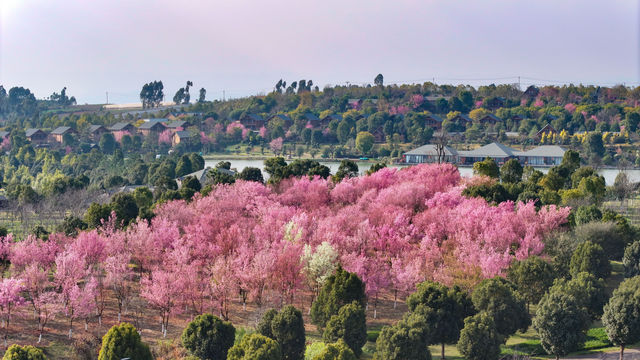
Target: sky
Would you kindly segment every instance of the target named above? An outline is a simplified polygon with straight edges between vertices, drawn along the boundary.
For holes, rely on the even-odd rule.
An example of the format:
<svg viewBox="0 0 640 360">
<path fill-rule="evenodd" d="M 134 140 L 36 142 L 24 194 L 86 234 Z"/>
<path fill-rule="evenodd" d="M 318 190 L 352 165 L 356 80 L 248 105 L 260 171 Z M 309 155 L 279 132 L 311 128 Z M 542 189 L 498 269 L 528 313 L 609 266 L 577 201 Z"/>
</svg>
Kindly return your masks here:
<svg viewBox="0 0 640 360">
<path fill-rule="evenodd" d="M 640 2 L 633 0 L 541 0 L 531 1 L 509 0 L 302 0 L 210 0 L 206 1 L 174 0 L 0 0 L 0 84 L 7 88 L 21 86 L 30 88 L 38 98 L 44 98 L 66 86 L 68 95 L 75 95 L 79 103 L 104 103 L 108 91 L 110 103 L 136 102 L 143 83 L 163 80 L 167 101 L 188 79 L 194 83 L 192 99 L 197 97 L 198 89 L 205 87 L 208 100 L 244 96 L 270 92 L 281 77 L 289 83 L 301 79 L 310 79 L 322 88 L 326 85 L 372 83 L 377 73 L 383 73 L 386 83 L 421 83 L 426 82 L 475 85 L 520 82 L 521 86 L 570 83 L 640 86 Z"/>
</svg>

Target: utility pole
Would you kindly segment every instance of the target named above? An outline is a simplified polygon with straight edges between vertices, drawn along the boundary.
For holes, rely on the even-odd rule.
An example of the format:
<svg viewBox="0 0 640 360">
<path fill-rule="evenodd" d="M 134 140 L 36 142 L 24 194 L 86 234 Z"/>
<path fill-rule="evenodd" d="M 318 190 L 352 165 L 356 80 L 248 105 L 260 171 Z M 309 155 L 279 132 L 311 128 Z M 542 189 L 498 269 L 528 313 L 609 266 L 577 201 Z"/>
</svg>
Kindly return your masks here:
<svg viewBox="0 0 640 360">
<path fill-rule="evenodd" d="M 518 76 L 518 89 L 521 90 L 521 87 L 520 76 Z"/>
<path fill-rule="evenodd" d="M 225 90 L 223 90 L 223 103 L 225 100 Z"/>
<path fill-rule="evenodd" d="M 110 104 L 109 103 L 108 96 L 108 90 L 106 93 L 106 105 Z"/>
</svg>

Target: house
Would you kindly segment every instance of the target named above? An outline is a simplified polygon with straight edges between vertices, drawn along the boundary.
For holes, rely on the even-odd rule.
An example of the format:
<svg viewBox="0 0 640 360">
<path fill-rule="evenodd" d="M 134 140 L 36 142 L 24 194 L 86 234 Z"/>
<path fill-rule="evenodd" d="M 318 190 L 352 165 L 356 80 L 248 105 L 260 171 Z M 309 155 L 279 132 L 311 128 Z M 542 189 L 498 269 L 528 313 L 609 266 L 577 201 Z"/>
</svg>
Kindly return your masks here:
<svg viewBox="0 0 640 360">
<path fill-rule="evenodd" d="M 493 142 L 493 143 L 480 147 L 480 148 L 468 151 L 459 151 L 458 154 L 460 164 L 467 165 L 472 165 L 476 162 L 482 161 L 486 158 L 489 157 L 495 160 L 500 165 L 512 158 L 517 158 L 518 151 L 500 143 Z"/>
<path fill-rule="evenodd" d="M 438 156 L 437 145 L 431 144 L 427 144 L 403 154 L 403 158 L 405 163 L 409 164 L 428 163 L 438 163 Z M 458 163 L 458 152 L 454 149 L 448 146 L 444 146 L 444 162 L 451 163 Z"/>
<path fill-rule="evenodd" d="M 236 173 L 235 171 L 222 168 L 217 168 L 205 167 L 204 169 L 191 173 L 175 179 L 179 187 L 183 186 L 182 185 L 182 181 L 187 177 L 191 176 L 196 178 L 200 183 L 203 186 L 207 185 L 209 180 L 209 175 L 210 171 L 215 170 L 222 173 L 235 177 Z"/>
<path fill-rule="evenodd" d="M 334 120 L 338 122 L 342 121 L 342 116 L 338 114 L 331 114 L 326 116 L 325 116 L 320 119 L 320 125 L 324 127 L 324 126 L 328 126 L 329 123 Z"/>
<path fill-rule="evenodd" d="M 556 145 L 542 145 L 529 150 L 528 151 L 520 152 L 517 155 L 521 163 L 525 165 L 538 166 L 553 166 L 560 165 L 566 151 L 564 148 Z"/>
<path fill-rule="evenodd" d="M 314 128 L 320 127 L 321 123 L 320 119 L 314 114 L 312 113 L 304 113 L 301 118 L 306 121 L 307 125 L 311 125 Z"/>
<path fill-rule="evenodd" d="M 46 140 L 48 135 L 46 133 L 39 129 L 35 128 L 31 128 L 26 130 L 25 134 L 28 140 L 33 144 L 42 144 L 47 141 Z"/>
<path fill-rule="evenodd" d="M 425 124 L 423 124 L 427 127 L 430 127 L 437 130 L 441 129 L 443 120 L 442 118 L 434 114 L 430 114 L 425 117 Z"/>
<path fill-rule="evenodd" d="M 88 129 L 88 136 L 95 141 L 97 141 L 101 138 L 104 133 L 108 132 L 108 130 L 102 125 L 90 125 Z"/>
<path fill-rule="evenodd" d="M 542 135 L 545 134 L 557 134 L 558 132 L 554 127 L 549 124 L 546 124 L 541 130 L 536 133 L 536 139 L 538 139 L 542 138 Z"/>
<path fill-rule="evenodd" d="M 171 139 L 172 141 L 172 146 L 175 146 L 181 143 L 190 144 L 191 144 L 195 137 L 193 134 L 187 131 L 176 131 L 173 135 Z"/>
<path fill-rule="evenodd" d="M 376 144 L 377 143 L 381 143 L 385 142 L 386 138 L 383 127 L 381 126 L 379 127 L 370 133 L 374 136 Z"/>
<path fill-rule="evenodd" d="M 167 128 L 164 124 L 163 122 L 155 121 L 148 121 L 138 126 L 138 132 L 144 136 L 154 135 L 156 136 L 162 132 Z"/>
<path fill-rule="evenodd" d="M 348 104 L 352 109 L 359 110 L 361 109 L 363 102 L 363 100 L 361 99 L 348 99 Z"/>
<path fill-rule="evenodd" d="M 239 120 L 242 125 L 246 128 L 250 130 L 258 130 L 261 128 L 265 125 L 265 121 L 263 117 L 258 114 L 247 113 L 243 115 L 242 115 Z"/>
<path fill-rule="evenodd" d="M 55 141 L 59 143 L 63 143 L 63 139 L 64 135 L 69 134 L 76 134 L 77 132 L 73 129 L 70 127 L 66 126 L 62 126 L 55 129 L 51 132 L 51 135 Z"/>
<path fill-rule="evenodd" d="M 288 129 L 292 124 L 293 126 L 293 120 L 288 115 L 284 114 L 277 114 L 270 116 L 267 121 L 269 122 L 274 121 L 279 121 L 283 123 L 283 129 Z"/>
<path fill-rule="evenodd" d="M 167 129 L 168 129 L 172 132 L 170 133 L 174 133 L 177 131 L 182 131 L 186 129 L 188 127 L 192 125 L 186 121 L 180 120 L 175 120 L 177 121 L 172 121 L 166 124 Z"/>
<path fill-rule="evenodd" d="M 489 124 L 494 125 L 502 122 L 502 119 L 493 114 L 489 114 L 482 116 L 479 120 L 479 122 L 482 124 Z"/>
<path fill-rule="evenodd" d="M 116 138 L 118 138 L 128 133 L 128 134 L 132 135 L 136 133 L 136 127 L 131 124 L 132 123 L 124 122 L 118 122 L 110 127 L 108 130 L 113 133 Z"/>
<path fill-rule="evenodd" d="M 464 126 L 467 126 L 465 125 L 473 122 L 473 121 L 471 118 L 466 115 L 462 114 L 459 114 L 457 115 L 451 119 L 451 122 L 454 122 Z"/>
</svg>

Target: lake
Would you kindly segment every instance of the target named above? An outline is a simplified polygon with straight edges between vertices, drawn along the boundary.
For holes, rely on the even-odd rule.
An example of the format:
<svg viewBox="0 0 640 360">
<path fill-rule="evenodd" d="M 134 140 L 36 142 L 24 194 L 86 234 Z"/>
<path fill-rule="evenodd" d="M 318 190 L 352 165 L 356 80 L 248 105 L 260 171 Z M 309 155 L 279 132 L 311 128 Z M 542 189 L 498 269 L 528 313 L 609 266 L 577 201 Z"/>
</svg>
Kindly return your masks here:
<svg viewBox="0 0 640 360">
<path fill-rule="evenodd" d="M 263 160 L 240 159 L 205 159 L 205 166 L 214 167 L 219 161 L 229 161 L 231 164 L 231 168 L 241 172 L 246 167 L 255 167 L 261 169 L 265 178 L 269 177 L 264 171 L 264 164 Z M 597 172 L 605 177 L 606 185 L 612 185 L 619 171 L 616 169 L 602 169 Z M 332 174 L 336 173 L 340 165 L 340 161 L 325 161 L 318 159 L 320 163 L 330 168 Z M 640 170 L 636 169 L 629 170 L 625 170 L 631 182 L 640 182 Z M 366 161 L 356 161 L 357 164 L 361 173 L 364 173 L 374 163 Z M 472 175 L 472 167 L 459 167 L 460 175 L 467 177 Z M 393 167 L 401 168 L 407 166 L 403 164 L 392 164 Z M 548 172 L 550 168 L 536 168 L 544 173 Z"/>
</svg>

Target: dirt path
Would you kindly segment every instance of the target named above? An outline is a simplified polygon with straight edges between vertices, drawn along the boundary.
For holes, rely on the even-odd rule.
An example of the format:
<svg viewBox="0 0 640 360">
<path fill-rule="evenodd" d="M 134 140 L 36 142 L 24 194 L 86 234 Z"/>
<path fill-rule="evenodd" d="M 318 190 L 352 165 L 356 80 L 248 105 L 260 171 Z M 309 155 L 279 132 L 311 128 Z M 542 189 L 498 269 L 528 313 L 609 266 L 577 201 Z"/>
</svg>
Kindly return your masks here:
<svg viewBox="0 0 640 360">
<path fill-rule="evenodd" d="M 567 357 L 562 359 L 581 360 L 619 360 L 619 351 L 612 351 L 614 352 L 597 353 L 589 354 Z M 640 349 L 625 349 L 624 356 L 624 360 L 640 360 Z"/>
</svg>

